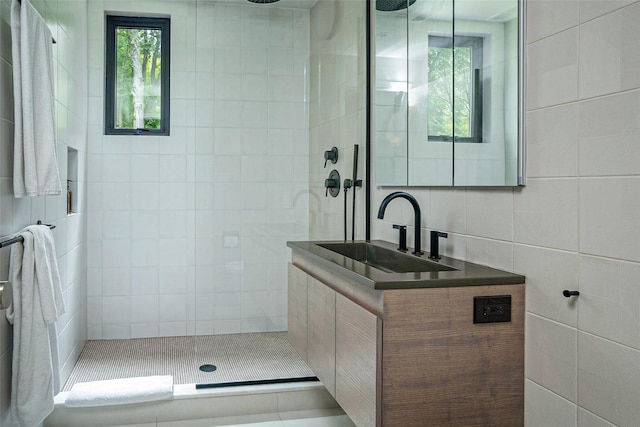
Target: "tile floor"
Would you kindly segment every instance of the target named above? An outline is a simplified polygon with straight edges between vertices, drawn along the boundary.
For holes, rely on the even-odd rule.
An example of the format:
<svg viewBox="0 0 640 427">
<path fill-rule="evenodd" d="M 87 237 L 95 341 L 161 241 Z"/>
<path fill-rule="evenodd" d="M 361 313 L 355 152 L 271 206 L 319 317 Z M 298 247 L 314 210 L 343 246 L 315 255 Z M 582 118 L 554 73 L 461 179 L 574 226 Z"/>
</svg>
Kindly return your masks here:
<svg viewBox="0 0 640 427">
<path fill-rule="evenodd" d="M 287 341 L 286 332 L 275 333 L 254 333 L 202 336 L 88 341 L 63 389 L 68 392 L 76 382 L 83 382 L 154 375 L 173 375 L 175 384 L 199 384 L 254 380 L 309 377 L 316 376 Z M 214 364 L 218 369 L 213 372 L 203 372 L 198 369 L 201 364 Z"/>
<path fill-rule="evenodd" d="M 56 396 L 56 409 L 45 423 L 45 427 L 211 427 L 217 426 L 240 427 L 355 427 L 351 421 L 318 381 L 267 385 L 195 389 L 195 384 L 267 379 L 311 377 L 315 375 L 289 344 L 285 333 L 261 333 L 208 336 L 88 341 L 62 393 Z M 137 376 L 174 375 L 174 399 L 167 401 L 150 402 L 145 404 L 73 409 L 64 407 L 66 394 L 76 382 L 81 382 Z M 213 363 L 219 368 L 211 373 L 202 372 L 197 368 L 204 363 Z"/>
</svg>

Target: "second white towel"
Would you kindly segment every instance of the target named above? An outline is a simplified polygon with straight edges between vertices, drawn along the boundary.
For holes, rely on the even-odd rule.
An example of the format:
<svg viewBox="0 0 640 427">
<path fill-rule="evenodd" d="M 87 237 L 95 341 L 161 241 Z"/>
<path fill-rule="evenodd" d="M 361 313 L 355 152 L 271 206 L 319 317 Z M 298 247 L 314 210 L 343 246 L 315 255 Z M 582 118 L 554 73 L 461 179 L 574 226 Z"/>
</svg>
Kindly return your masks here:
<svg viewBox="0 0 640 427">
<path fill-rule="evenodd" d="M 65 401 L 65 406 L 70 407 L 89 407 L 128 404 L 171 399 L 173 396 L 173 380 L 172 376 L 150 376 L 148 377 L 140 377 L 100 381 L 81 383 L 76 383 L 72 388 Z"/>
</svg>

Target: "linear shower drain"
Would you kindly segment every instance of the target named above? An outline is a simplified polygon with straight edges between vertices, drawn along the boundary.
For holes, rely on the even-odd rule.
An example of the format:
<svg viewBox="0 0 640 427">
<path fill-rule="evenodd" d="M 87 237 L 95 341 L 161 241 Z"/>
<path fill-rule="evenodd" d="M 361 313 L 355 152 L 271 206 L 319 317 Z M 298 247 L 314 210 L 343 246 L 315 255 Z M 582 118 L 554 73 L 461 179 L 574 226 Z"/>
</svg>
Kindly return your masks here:
<svg viewBox="0 0 640 427">
<path fill-rule="evenodd" d="M 200 370 L 204 372 L 212 372 L 216 371 L 217 367 L 215 365 L 209 364 L 204 364 L 200 366 L 199 369 Z"/>
</svg>

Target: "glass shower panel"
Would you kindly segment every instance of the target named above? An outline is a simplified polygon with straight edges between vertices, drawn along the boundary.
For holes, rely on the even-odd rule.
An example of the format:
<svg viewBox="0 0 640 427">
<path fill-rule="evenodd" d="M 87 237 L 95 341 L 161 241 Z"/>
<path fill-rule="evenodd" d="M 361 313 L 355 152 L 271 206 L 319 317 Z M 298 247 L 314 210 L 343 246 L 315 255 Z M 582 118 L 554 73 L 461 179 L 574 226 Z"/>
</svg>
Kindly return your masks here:
<svg viewBox="0 0 640 427">
<path fill-rule="evenodd" d="M 289 256 L 286 240 L 308 240 L 308 137 L 307 68 L 309 53 L 309 10 L 247 4 L 226 4 L 198 1 L 196 7 L 194 119 L 194 144 L 186 162 L 192 170 L 189 177 L 194 197 L 192 212 L 194 236 L 194 318 L 196 335 L 254 332 L 283 331 L 287 329 L 287 264 Z"/>
</svg>

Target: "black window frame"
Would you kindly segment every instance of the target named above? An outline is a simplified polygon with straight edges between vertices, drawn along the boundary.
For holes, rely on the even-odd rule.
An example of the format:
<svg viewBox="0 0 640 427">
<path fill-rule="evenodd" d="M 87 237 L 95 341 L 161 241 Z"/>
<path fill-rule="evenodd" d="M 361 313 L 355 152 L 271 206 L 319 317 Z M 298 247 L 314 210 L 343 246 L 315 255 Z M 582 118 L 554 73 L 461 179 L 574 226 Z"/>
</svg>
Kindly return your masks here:
<svg viewBox="0 0 640 427">
<path fill-rule="evenodd" d="M 452 136 L 455 143 L 482 143 L 483 113 L 483 76 L 482 78 L 483 64 L 484 36 L 477 36 L 453 35 L 455 36 L 428 35 L 428 47 L 435 47 L 452 49 L 452 55 L 454 47 L 471 47 L 471 64 L 473 92 L 471 126 L 471 137 Z M 451 142 L 452 138 L 447 135 L 428 135 L 428 141 L 439 142 Z"/>
<path fill-rule="evenodd" d="M 170 18 L 106 15 L 105 52 L 105 109 L 104 116 L 105 124 L 104 131 L 105 135 L 139 135 L 170 136 Z M 161 41 L 160 58 L 162 66 L 160 79 L 161 91 L 161 102 L 160 129 L 127 129 L 115 128 L 116 82 L 116 30 L 120 27 L 161 30 Z"/>
</svg>

